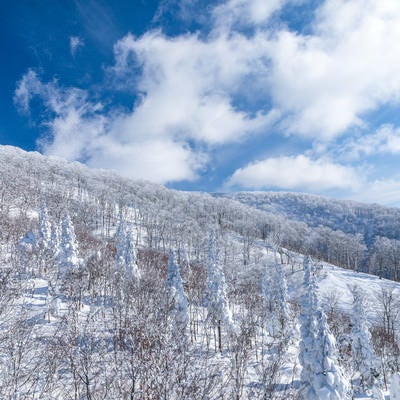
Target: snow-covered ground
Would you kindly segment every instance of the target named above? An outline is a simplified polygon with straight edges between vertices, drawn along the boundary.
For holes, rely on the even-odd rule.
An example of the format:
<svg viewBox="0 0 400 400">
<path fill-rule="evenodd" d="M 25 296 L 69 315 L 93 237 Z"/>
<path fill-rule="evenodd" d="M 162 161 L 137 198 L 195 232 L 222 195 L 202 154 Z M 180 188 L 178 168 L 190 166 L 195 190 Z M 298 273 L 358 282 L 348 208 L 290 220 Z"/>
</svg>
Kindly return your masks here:
<svg viewBox="0 0 400 400">
<path fill-rule="evenodd" d="M 352 291 L 355 286 L 361 288 L 368 305 L 368 319 L 378 321 L 381 314 L 380 298 L 383 291 L 391 292 L 395 298 L 399 298 L 400 292 L 400 284 L 363 273 L 358 273 L 321 262 L 317 274 L 318 289 L 320 301 L 326 310 L 332 307 L 345 313 L 351 314 L 353 299 Z M 33 328 L 31 334 L 35 337 L 51 337 L 54 333 L 63 317 L 70 312 L 70 304 L 63 296 L 56 299 L 57 305 L 49 294 L 48 280 L 40 278 L 30 278 L 20 282 L 22 288 L 20 295 L 12 305 L 13 313 L 17 318 L 19 313 L 25 313 L 28 321 Z M 298 325 L 294 322 L 292 335 L 288 344 L 284 350 L 285 354 L 283 361 L 279 365 L 279 380 L 282 384 L 276 388 L 277 394 L 281 391 L 283 396 L 292 396 L 300 384 L 300 366 L 297 358 L 300 339 Z M 243 399 L 252 399 L 260 380 L 260 357 L 270 361 L 274 359 L 274 353 L 278 350 L 266 335 L 260 330 L 258 348 L 252 348 L 251 353 L 246 362 L 245 386 L 246 390 L 241 395 Z M 290 300 L 297 303 L 301 296 L 303 279 L 302 256 L 298 256 L 294 266 L 289 264 L 283 265 L 288 283 Z M 215 368 L 227 371 L 231 369 L 231 356 L 228 349 L 219 354 L 215 354 L 208 362 Z M 87 320 L 91 315 L 94 320 L 94 309 L 84 299 L 82 306 L 79 310 L 77 318 L 83 321 Z M 106 322 L 108 311 L 103 310 L 101 318 L 97 316 L 99 325 L 97 329 L 98 333 L 112 322 Z M 193 345 L 200 353 L 205 342 L 204 336 L 200 333 Z M 264 262 L 272 263 L 278 258 L 270 251 L 264 258 Z M 355 398 L 366 399 L 371 397 L 361 395 Z M 7 312 L 8 320 L 11 316 L 11 312 Z M 389 390 L 385 392 L 388 400 Z"/>
</svg>

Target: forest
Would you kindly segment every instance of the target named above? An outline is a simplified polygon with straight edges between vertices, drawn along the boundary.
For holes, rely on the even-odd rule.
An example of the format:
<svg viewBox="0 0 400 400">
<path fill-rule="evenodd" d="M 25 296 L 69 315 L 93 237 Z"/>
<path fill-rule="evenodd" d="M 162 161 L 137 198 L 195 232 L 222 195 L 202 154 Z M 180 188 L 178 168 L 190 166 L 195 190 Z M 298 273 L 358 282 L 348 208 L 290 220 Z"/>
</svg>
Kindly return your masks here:
<svg viewBox="0 0 400 400">
<path fill-rule="evenodd" d="M 400 306 L 399 263 L 400 242 L 398 237 L 400 210 L 294 194 L 216 194 L 180 192 L 146 182 L 128 180 L 108 171 L 92 170 L 82 165 L 23 151 L 9 146 L 0 146 L 0 391 L 2 399 L 308 399 L 395 398 L 399 385 L 400 356 L 398 330 Z"/>
</svg>

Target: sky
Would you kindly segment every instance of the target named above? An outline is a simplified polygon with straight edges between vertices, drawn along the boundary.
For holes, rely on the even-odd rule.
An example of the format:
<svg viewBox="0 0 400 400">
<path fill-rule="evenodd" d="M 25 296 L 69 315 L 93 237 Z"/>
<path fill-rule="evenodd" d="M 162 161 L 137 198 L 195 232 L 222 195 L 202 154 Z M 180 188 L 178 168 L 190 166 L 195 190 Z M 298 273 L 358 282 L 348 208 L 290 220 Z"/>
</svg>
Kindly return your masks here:
<svg viewBox="0 0 400 400">
<path fill-rule="evenodd" d="M 40 0 L 3 0 L 0 16 L 0 143 L 84 163 L 91 167 L 112 169 L 127 177 L 148 180 L 181 190 L 219 191 L 268 190 L 307 192 L 338 198 L 400 206 L 400 2 L 396 0 L 117 0 Z"/>
</svg>

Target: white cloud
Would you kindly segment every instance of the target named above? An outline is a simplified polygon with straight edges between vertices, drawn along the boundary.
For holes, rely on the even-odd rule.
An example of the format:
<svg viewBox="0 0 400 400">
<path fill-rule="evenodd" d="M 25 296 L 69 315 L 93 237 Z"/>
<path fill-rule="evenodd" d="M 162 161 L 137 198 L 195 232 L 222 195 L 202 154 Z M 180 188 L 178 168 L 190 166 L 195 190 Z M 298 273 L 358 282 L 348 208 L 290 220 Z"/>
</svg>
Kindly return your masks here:
<svg viewBox="0 0 400 400">
<path fill-rule="evenodd" d="M 183 143 L 176 143 L 170 140 L 157 139 L 155 140 L 147 140 L 125 144 L 112 139 L 110 136 L 105 136 L 96 145 L 91 147 L 91 152 L 88 165 L 98 168 L 107 168 L 119 171 L 121 174 L 130 178 L 149 180 L 158 183 L 164 183 L 169 182 L 195 179 L 197 171 L 203 167 L 206 160 L 202 154 L 195 153 Z"/>
<path fill-rule="evenodd" d="M 128 34 L 114 45 L 115 65 L 108 69 L 112 89 L 116 88 L 141 95 L 141 99 L 129 111 L 103 110 L 101 104 L 92 101 L 88 92 L 75 88 L 62 88 L 55 82 L 43 83 L 32 70 L 19 81 L 14 100 L 24 112 L 28 112 L 31 98 L 40 95 L 51 114 L 46 121 L 50 135 L 42 145 L 46 153 L 64 156 L 70 159 L 84 159 L 88 164 L 101 167 L 114 165 L 122 174 L 164 182 L 196 178 L 198 172 L 210 162 L 205 152 L 228 143 L 249 140 L 255 135 L 266 134 L 271 130 L 307 137 L 316 142 L 332 141 L 353 127 L 368 127 L 366 112 L 378 110 L 382 105 L 399 103 L 400 89 L 400 3 L 396 0 L 325 0 L 313 14 L 313 20 L 307 34 L 291 31 L 286 25 L 274 23 L 279 14 L 291 0 L 228 0 L 213 8 L 209 22 L 212 26 L 210 32 L 167 37 L 162 31 L 151 31 L 138 38 Z M 253 163 L 236 171 L 229 184 L 247 187 L 261 187 L 272 186 L 290 189 L 315 189 L 347 188 L 362 184 L 355 168 L 341 165 L 327 160 L 326 145 L 318 157 L 279 157 Z M 348 141 L 346 151 L 355 159 L 373 151 L 397 153 L 400 147 L 398 130 L 386 127 L 375 134 Z M 78 37 L 70 37 L 70 49 L 72 56 L 84 42 Z"/>
<path fill-rule="evenodd" d="M 206 39 L 193 35 L 184 35 L 171 39 L 158 32 L 149 33 L 139 38 L 128 35 L 115 45 L 116 61 L 115 73 L 125 74 L 141 65 L 143 74 L 136 78 L 137 87 L 145 93 L 145 99 L 158 110 L 175 103 L 190 122 L 196 114 L 203 119 L 213 120 L 207 105 L 212 109 L 217 101 L 223 108 L 226 118 L 221 120 L 221 125 L 227 124 L 227 131 L 221 137 L 204 127 L 197 129 L 184 123 L 175 111 L 171 121 L 165 120 L 163 125 L 180 125 L 183 129 L 196 130 L 196 137 L 213 137 L 216 142 L 239 136 L 234 130 L 230 135 L 229 119 L 243 135 L 254 130 L 248 116 L 231 108 L 233 96 L 250 97 L 250 92 L 259 99 L 258 110 L 264 117 L 271 106 L 282 114 L 281 128 L 292 134 L 322 140 L 331 140 L 353 127 L 365 127 L 368 122 L 364 118 L 365 113 L 399 101 L 400 85 L 400 47 L 400 3 L 396 0 L 368 1 L 327 0 L 316 10 L 311 33 L 307 35 L 292 31 L 285 27 L 270 23 L 271 16 L 282 11 L 289 0 L 229 0 L 213 8 L 214 27 Z M 243 26 L 258 28 L 252 33 L 240 33 Z"/>
<path fill-rule="evenodd" d="M 236 170 L 226 183 L 227 188 L 237 187 L 245 189 L 268 189 L 299 190 L 322 194 L 334 192 L 336 197 L 355 200 L 366 203 L 375 203 L 398 207 L 400 203 L 400 174 L 389 178 L 372 178 L 367 171 L 321 159 L 314 160 L 304 155 L 299 155 L 294 157 L 277 157 L 255 162 Z"/>
<path fill-rule="evenodd" d="M 356 170 L 351 167 L 344 166 L 320 159 L 318 160 L 313 160 L 303 155 L 299 155 L 294 157 L 283 157 L 269 158 L 261 161 L 257 161 L 235 171 L 228 181 L 228 186 L 237 186 L 250 189 L 256 189 L 275 188 L 293 190 L 309 190 L 319 192 L 332 189 L 349 189 L 357 187 L 360 182 Z"/>
<path fill-rule="evenodd" d="M 276 34 L 276 39 L 271 40 L 268 53 L 272 63 L 270 78 L 271 93 L 274 101 L 288 116 L 284 126 L 289 132 L 323 139 L 330 139 L 342 133 L 350 127 L 364 125 L 363 114 L 368 111 L 377 109 L 383 104 L 399 102 L 400 88 L 400 49 L 398 45 L 400 38 L 400 3 L 396 0 L 375 1 L 371 0 L 326 0 L 317 11 L 312 34 L 303 35 L 283 29 Z"/>
<path fill-rule="evenodd" d="M 274 13 L 281 9 L 288 0 L 229 0 L 216 7 L 213 11 L 213 16 L 216 30 L 229 31 L 238 26 L 257 26 L 261 24 L 265 24 Z"/>
<path fill-rule="evenodd" d="M 40 94 L 43 89 L 41 83 L 37 78 L 37 74 L 33 71 L 29 70 L 22 78 L 18 83 L 14 95 L 14 101 L 17 106 L 21 112 L 25 113 L 29 113 L 30 109 L 30 102 L 33 96 Z"/>
<path fill-rule="evenodd" d="M 81 160 L 94 167 L 112 169 L 128 177 L 146 179 L 159 183 L 195 179 L 198 171 L 203 168 L 208 158 L 200 151 L 194 152 L 184 141 L 180 142 L 169 136 L 151 138 L 145 134 L 139 135 L 121 135 L 120 128 L 123 120 L 129 126 L 129 115 L 105 114 L 101 104 L 91 102 L 86 92 L 75 88 L 64 89 L 58 86 L 56 82 L 42 83 L 35 72 L 29 71 L 20 81 L 15 93 L 15 102 L 24 109 L 29 109 L 29 102 L 35 96 L 40 96 L 51 115 L 45 123 L 49 135 L 41 139 L 39 143 L 44 154 L 57 156 L 70 160 Z"/>
<path fill-rule="evenodd" d="M 349 196 L 348 197 L 354 200 L 366 203 L 374 203 L 383 204 L 389 206 L 393 206 L 400 207 L 400 179 L 392 179 L 384 179 L 372 180 L 365 182 L 363 186 Z"/>
<path fill-rule="evenodd" d="M 84 46 L 84 40 L 77 36 L 71 36 L 70 39 L 70 52 L 73 57 L 74 57 L 76 53 L 79 48 Z"/>
<path fill-rule="evenodd" d="M 396 154 L 400 153 L 400 128 L 389 124 L 387 124 L 382 126 L 374 133 L 357 137 L 353 137 L 348 140 L 342 145 L 334 148 L 333 152 L 339 153 L 339 156 L 344 159 L 353 160 L 358 160 L 364 156 L 371 156 L 379 154 Z"/>
<path fill-rule="evenodd" d="M 124 121 L 121 130 L 124 134 L 145 132 L 146 135 L 155 136 L 166 134 L 186 139 L 191 139 L 213 145 L 239 140 L 249 134 L 267 130 L 278 117 L 277 111 L 273 109 L 268 112 L 259 111 L 254 114 L 249 114 L 242 110 L 235 109 L 232 103 L 232 96 L 242 89 L 243 82 L 253 71 L 254 67 L 249 61 L 262 56 L 262 46 L 258 47 L 256 41 L 249 40 L 239 34 L 232 38 L 219 37 L 205 41 L 199 39 L 197 35 L 189 35 L 171 39 L 166 37 L 160 32 L 151 32 L 139 38 L 128 35 L 118 42 L 115 47 L 116 62 L 114 73 L 125 82 L 131 71 L 141 67 L 141 76 L 137 80 L 135 88 L 144 94 L 142 101 Z"/>
</svg>

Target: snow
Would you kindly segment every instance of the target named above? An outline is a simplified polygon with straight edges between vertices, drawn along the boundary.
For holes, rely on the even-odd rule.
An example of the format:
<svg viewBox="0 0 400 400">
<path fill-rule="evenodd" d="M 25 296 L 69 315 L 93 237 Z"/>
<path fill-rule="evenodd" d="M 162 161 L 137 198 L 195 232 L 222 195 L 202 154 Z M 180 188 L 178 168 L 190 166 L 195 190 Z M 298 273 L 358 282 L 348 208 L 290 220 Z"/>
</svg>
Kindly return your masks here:
<svg viewBox="0 0 400 400">
<path fill-rule="evenodd" d="M 73 367 L 67 363 L 71 360 L 82 368 L 90 368 L 94 398 L 107 398 L 107 393 L 101 391 L 109 381 L 126 389 L 130 372 L 140 376 L 143 366 L 137 354 L 145 354 L 150 367 L 145 373 L 154 374 L 154 384 L 177 393 L 176 385 L 182 384 L 186 391 L 189 383 L 203 383 L 215 387 L 208 395 L 209 400 L 239 398 L 245 400 L 269 398 L 268 389 L 281 398 L 295 399 L 303 382 L 299 353 L 301 337 L 308 344 L 305 333 L 301 332 L 298 319 L 300 304 L 304 298 L 304 257 L 293 249 L 311 248 L 322 238 L 323 228 L 313 229 L 226 199 L 214 199 L 203 193 L 178 193 L 153 184 L 132 182 L 102 171 L 91 171 L 78 164 L 67 164 L 60 160 L 45 159 L 38 154 L 27 155 L 12 149 L 0 148 L 0 165 L 4 175 L 11 183 L 13 174 L 22 171 L 16 186 L 6 184 L 1 188 L 4 198 L 1 215 L 9 225 L 0 238 L 0 389 L 18 387 L 18 393 L 1 393 L 6 398 L 54 399 L 72 397 Z M 327 357 L 318 358 L 314 353 L 310 360 L 312 370 L 316 360 L 325 365 L 323 377 L 314 383 L 318 394 L 314 398 L 344 398 L 334 387 L 342 386 L 337 375 L 337 363 L 347 367 L 347 378 L 355 383 L 362 371 L 351 370 L 353 356 L 342 351 L 342 360 L 334 355 L 334 347 L 344 346 L 352 341 L 343 337 L 351 331 L 354 287 L 358 287 L 366 301 L 366 325 L 378 326 L 382 321 L 382 294 L 391 293 L 396 301 L 400 298 L 399 283 L 314 260 L 317 300 L 313 311 L 314 337 L 311 340 Z M 310 203 L 318 203 L 314 210 L 321 215 L 307 215 L 307 222 L 327 219 L 327 226 L 351 227 L 358 212 L 369 210 L 356 204 L 333 205 L 306 198 L 277 196 L 282 211 L 288 203 L 299 203 L 294 214 L 310 211 Z M 30 376 L 41 370 L 43 359 L 53 368 L 51 361 L 57 361 L 50 391 L 32 394 L 17 375 L 9 374 L 15 349 L 23 349 L 20 373 Z M 169 282 L 178 315 L 168 319 L 161 301 Z M 268 312 L 259 286 L 263 272 L 267 278 L 273 305 Z M 359 242 L 359 236 L 334 232 L 338 243 L 345 238 L 349 250 Z M 390 373 L 386 373 L 392 399 L 398 398 L 400 379 L 395 374 L 390 385 Z M 165 327 L 183 320 L 188 342 L 183 344 L 177 330 Z M 354 388 L 354 398 L 379 398 L 380 394 Z M 48 241 L 50 223 L 53 225 L 48 252 L 38 245 L 44 236 Z M 167 252 L 172 249 L 181 265 L 167 264 Z M 222 349 L 216 341 L 219 320 L 222 321 Z M 127 219 L 124 234 L 119 234 L 118 224 L 122 219 Z M 283 315 L 288 330 L 275 328 Z M 344 318 L 342 324 L 329 321 L 329 315 Z M 65 218 L 60 238 L 59 222 L 67 212 L 72 218 Z M 348 206 L 353 208 L 346 216 L 336 214 Z M 382 357 L 393 357 L 397 355 L 389 347 Z M 347 254 L 342 249 L 331 251 L 330 256 Z M 43 372 L 37 374 L 37 388 L 42 385 Z M 183 382 L 173 378 L 189 370 Z M 207 398 L 186 392 L 183 398 Z M 37 211 L 45 199 L 48 211 Z M 8 381 L 12 375 L 18 377 L 13 385 Z M 283 247 L 283 241 L 293 246 L 290 250 Z M 394 329 L 397 336 L 399 326 L 396 318 Z M 81 388 L 78 398 L 86 397 Z M 209 231 L 217 233 L 208 240 Z M 15 251 L 20 240 L 20 254 Z M 63 273 L 57 274 L 62 263 Z M 76 226 L 76 237 L 71 222 Z"/>
<path fill-rule="evenodd" d="M 400 400 L 400 373 L 397 373 L 392 376 L 390 390 L 390 400 Z"/>
</svg>

